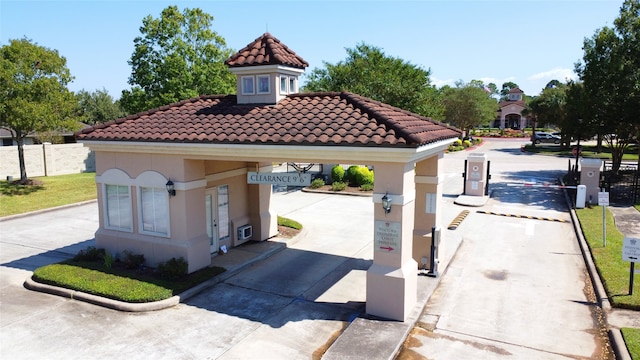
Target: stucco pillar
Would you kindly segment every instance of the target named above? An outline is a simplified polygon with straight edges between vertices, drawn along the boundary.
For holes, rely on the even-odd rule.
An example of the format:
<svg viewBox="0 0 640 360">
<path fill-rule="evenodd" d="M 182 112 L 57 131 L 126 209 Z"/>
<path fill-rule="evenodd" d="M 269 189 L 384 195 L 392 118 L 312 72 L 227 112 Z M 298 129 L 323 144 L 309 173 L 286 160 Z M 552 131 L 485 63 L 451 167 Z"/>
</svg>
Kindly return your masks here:
<svg viewBox="0 0 640 360">
<path fill-rule="evenodd" d="M 432 240 L 432 227 L 437 226 L 441 224 L 441 215 L 442 181 L 439 164 L 443 156 L 443 152 L 438 155 L 428 158 L 416 163 L 415 172 L 415 193 L 416 191 L 414 222 L 413 239 L 413 258 L 421 269 L 429 269 L 430 259 L 429 260 Z M 436 259 L 445 242 L 441 241 L 436 249 Z"/>
<path fill-rule="evenodd" d="M 259 241 L 266 240 L 277 235 L 278 231 L 277 222 L 277 215 L 270 209 L 272 189 L 272 185 L 268 184 L 248 184 L 249 200 L 249 212 L 251 219 L 251 223 L 254 224 L 253 235 L 253 239 Z M 261 163 L 258 167 L 258 172 L 272 172 L 273 166 L 270 164 Z"/>
<path fill-rule="evenodd" d="M 417 302 L 417 264 L 412 256 L 413 246 L 414 211 L 415 201 L 414 164 L 384 163 L 375 163 L 374 168 L 376 178 L 373 197 L 374 207 L 374 262 L 367 272 L 366 312 L 372 315 L 404 322 Z M 386 195 L 391 198 L 392 205 L 389 214 L 384 211 L 382 204 L 382 198 Z"/>
<path fill-rule="evenodd" d="M 581 173 L 580 178 L 580 184 L 586 186 L 586 200 L 593 204 L 597 204 L 598 200 L 598 193 L 600 190 L 600 169 L 602 165 L 602 159 L 582 158 L 580 160 Z"/>
</svg>

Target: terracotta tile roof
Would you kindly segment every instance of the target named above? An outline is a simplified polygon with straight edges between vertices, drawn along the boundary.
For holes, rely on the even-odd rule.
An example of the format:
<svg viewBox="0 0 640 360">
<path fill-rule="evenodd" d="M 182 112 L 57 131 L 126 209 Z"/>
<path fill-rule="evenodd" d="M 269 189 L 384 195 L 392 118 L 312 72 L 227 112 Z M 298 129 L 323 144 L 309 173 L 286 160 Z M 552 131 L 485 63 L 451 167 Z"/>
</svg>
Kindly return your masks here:
<svg viewBox="0 0 640 360">
<path fill-rule="evenodd" d="M 237 104 L 235 95 L 209 95 L 183 101 L 86 129 L 76 133 L 77 140 L 194 143 L 306 145 L 383 146 L 415 147 L 460 136 L 460 130 L 398 108 L 351 93 L 342 92 L 291 94 L 275 105 L 253 104 Z"/>
<path fill-rule="evenodd" d="M 509 91 L 509 93 L 525 93 L 522 90 L 517 87 L 513 88 L 512 87 Z"/>
<path fill-rule="evenodd" d="M 307 62 L 269 33 L 267 32 L 239 51 L 224 62 L 230 67 L 239 67 L 263 65 L 285 65 L 303 69 L 309 66 Z"/>
<path fill-rule="evenodd" d="M 506 100 L 504 101 L 500 101 L 498 105 L 501 108 L 503 108 L 509 105 L 517 105 L 522 107 L 526 107 L 524 100 L 515 100 L 517 101 L 511 100 Z"/>
</svg>

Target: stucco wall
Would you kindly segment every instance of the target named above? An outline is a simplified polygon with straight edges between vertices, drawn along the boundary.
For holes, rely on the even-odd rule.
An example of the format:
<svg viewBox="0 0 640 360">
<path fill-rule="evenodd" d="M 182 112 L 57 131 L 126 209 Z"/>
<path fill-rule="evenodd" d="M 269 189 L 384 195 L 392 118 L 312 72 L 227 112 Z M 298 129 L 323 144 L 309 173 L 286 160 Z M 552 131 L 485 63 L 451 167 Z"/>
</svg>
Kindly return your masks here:
<svg viewBox="0 0 640 360">
<path fill-rule="evenodd" d="M 69 174 L 95 171 L 95 160 L 93 152 L 79 143 L 65 144 L 50 144 L 46 143 L 38 145 L 25 145 L 24 150 L 26 171 L 28 177 L 49 176 Z M 0 178 L 5 178 L 9 176 L 16 178 L 20 178 L 20 171 L 17 145 L 0 147 Z"/>
</svg>

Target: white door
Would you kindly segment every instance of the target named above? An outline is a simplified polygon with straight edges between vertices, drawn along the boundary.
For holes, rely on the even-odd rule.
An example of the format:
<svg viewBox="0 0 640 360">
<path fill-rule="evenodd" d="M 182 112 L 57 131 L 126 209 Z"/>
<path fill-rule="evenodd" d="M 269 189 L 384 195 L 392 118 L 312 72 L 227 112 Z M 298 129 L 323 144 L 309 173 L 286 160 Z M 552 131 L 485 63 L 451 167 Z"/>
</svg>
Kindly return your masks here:
<svg viewBox="0 0 640 360">
<path fill-rule="evenodd" d="M 228 185 L 222 185 L 206 190 L 206 205 L 207 233 L 210 244 L 210 252 L 213 253 L 218 252 L 221 240 L 227 240 L 230 236 L 229 207 Z"/>
<path fill-rule="evenodd" d="M 217 212 L 217 189 L 213 188 L 206 191 L 206 206 L 207 234 L 209 239 L 210 247 L 210 252 L 213 253 L 217 252 L 219 247 L 218 229 Z"/>
</svg>

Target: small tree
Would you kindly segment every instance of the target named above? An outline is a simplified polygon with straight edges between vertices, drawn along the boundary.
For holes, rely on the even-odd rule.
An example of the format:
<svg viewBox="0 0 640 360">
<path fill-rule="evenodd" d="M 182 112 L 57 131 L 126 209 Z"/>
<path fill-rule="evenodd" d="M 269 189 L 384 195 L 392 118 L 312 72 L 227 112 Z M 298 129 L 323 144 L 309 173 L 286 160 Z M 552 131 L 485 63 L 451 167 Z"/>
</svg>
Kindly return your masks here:
<svg viewBox="0 0 640 360">
<path fill-rule="evenodd" d="M 445 88 L 443 101 L 445 110 L 445 117 L 446 121 L 463 130 L 467 137 L 471 128 L 480 125 L 490 123 L 495 117 L 497 109 L 497 103 L 491 96 L 490 92 L 476 86 L 458 82 L 455 88 L 450 87 Z"/>
<path fill-rule="evenodd" d="M 0 49 L 2 55 L 0 69 L 0 127 L 7 129 L 11 133 L 13 140 L 17 143 L 20 171 L 20 183 L 27 183 L 27 176 L 24 155 L 24 139 L 28 136 L 50 131 L 72 131 L 78 129 L 78 118 L 74 113 L 77 108 L 77 102 L 72 92 L 67 89 L 67 85 L 73 79 L 66 65 L 66 59 L 58 54 L 58 52 L 38 45 L 26 39 L 12 40 Z"/>
</svg>

